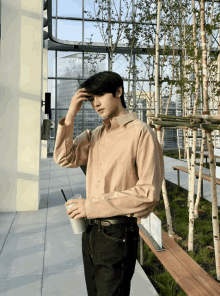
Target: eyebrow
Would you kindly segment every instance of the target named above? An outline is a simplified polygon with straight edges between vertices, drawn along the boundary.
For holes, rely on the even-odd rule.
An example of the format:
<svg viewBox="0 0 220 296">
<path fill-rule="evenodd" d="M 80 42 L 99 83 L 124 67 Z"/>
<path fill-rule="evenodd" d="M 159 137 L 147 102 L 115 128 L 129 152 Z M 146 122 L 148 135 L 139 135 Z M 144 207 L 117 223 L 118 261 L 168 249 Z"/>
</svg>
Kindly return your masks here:
<svg viewBox="0 0 220 296">
<path fill-rule="evenodd" d="M 100 94 L 91 94 L 93 95 L 89 96 L 88 100 L 90 101 L 90 99 L 94 99 L 94 97 L 95 95 L 100 96 L 102 96 L 107 93 L 101 93 Z"/>
</svg>

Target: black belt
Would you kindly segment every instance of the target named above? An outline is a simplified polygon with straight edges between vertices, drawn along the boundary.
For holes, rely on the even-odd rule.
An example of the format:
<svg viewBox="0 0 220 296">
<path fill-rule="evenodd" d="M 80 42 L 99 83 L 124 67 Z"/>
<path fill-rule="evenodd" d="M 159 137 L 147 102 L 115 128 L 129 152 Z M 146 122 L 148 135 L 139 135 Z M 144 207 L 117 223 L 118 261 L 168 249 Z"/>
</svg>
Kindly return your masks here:
<svg viewBox="0 0 220 296">
<path fill-rule="evenodd" d="M 137 218 L 133 217 L 121 216 L 114 216 L 116 217 L 102 218 L 92 219 L 88 219 L 90 225 L 98 224 L 100 227 L 100 225 L 105 226 L 109 226 L 113 224 L 130 224 L 137 223 Z"/>
</svg>

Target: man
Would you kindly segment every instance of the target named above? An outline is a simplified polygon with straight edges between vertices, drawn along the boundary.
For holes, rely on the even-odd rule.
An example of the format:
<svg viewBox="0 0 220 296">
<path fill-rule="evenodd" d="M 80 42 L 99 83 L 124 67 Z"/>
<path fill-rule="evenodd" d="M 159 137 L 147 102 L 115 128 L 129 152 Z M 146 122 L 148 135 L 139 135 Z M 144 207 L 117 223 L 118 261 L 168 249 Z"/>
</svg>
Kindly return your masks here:
<svg viewBox="0 0 220 296">
<path fill-rule="evenodd" d="M 124 101 L 124 90 L 123 81 L 120 75 L 114 72 L 104 71 L 94 75 L 81 84 L 80 88 L 73 97 L 67 115 L 59 121 L 54 153 L 54 159 L 61 167 L 75 168 L 87 164 L 86 185 L 86 199 L 68 201 L 65 205 L 76 204 L 66 211 L 70 218 L 78 219 L 83 217 L 87 218 L 87 229 L 82 235 L 82 250 L 86 283 L 89 296 L 130 296 L 130 284 L 135 268 L 139 235 L 139 228 L 137 224 L 137 219 L 148 217 L 159 200 L 164 173 L 163 152 L 155 134 L 150 126 L 136 118 L 126 110 L 126 105 Z M 73 140 L 74 118 L 85 100 L 89 100 L 96 112 L 104 118 L 102 126 L 98 126 L 95 130 L 86 130 Z"/>
</svg>

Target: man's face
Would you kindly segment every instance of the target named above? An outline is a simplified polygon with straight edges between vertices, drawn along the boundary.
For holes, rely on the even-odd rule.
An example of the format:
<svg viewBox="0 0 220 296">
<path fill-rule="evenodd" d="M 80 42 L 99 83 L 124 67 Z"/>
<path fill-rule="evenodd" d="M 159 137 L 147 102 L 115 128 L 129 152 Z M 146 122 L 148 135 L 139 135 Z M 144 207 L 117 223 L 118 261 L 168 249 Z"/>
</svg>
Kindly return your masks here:
<svg viewBox="0 0 220 296">
<path fill-rule="evenodd" d="M 119 108 L 120 98 L 114 97 L 112 93 L 105 93 L 107 94 L 99 95 L 91 95 L 91 97 L 89 99 L 94 109 L 98 114 L 104 118 L 109 117 L 116 116 L 118 112 Z M 100 109 L 104 109 L 100 111 L 99 111 Z"/>
</svg>

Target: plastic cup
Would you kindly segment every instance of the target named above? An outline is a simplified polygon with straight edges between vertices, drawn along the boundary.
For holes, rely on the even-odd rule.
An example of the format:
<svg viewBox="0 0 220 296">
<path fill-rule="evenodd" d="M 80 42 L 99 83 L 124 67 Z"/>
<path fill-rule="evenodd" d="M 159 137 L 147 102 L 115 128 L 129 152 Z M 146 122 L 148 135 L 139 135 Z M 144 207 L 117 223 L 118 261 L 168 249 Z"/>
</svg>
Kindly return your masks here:
<svg viewBox="0 0 220 296">
<path fill-rule="evenodd" d="M 85 218 L 80 218 L 76 220 L 74 218 L 70 218 L 70 217 L 68 214 L 74 233 L 75 234 L 79 234 L 85 231 L 86 229 L 86 223 Z M 74 199 L 82 199 L 81 195 L 79 194 L 78 194 L 73 197 L 69 199 L 68 200 L 68 201 Z M 67 210 L 74 205 L 76 204 L 72 204 L 67 206 L 66 207 Z"/>
</svg>

